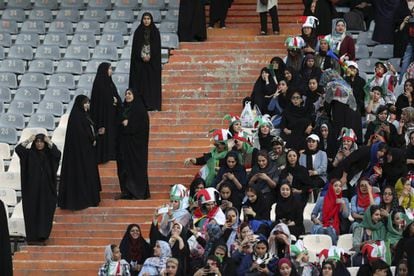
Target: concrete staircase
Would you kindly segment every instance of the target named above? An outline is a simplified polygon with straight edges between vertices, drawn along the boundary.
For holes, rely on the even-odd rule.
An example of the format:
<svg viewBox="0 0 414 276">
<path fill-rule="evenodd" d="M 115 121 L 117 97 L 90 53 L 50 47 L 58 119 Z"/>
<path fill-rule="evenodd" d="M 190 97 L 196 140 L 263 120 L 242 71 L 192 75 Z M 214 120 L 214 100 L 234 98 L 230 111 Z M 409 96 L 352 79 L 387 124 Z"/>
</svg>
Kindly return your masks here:
<svg viewBox="0 0 414 276">
<path fill-rule="evenodd" d="M 283 45 L 286 35 L 300 32 L 300 25 L 296 23 L 303 10 L 302 0 L 279 0 L 279 15 L 282 36 L 257 36 L 260 30 L 259 17 L 256 11 L 256 0 L 235 0 L 227 18 L 227 30 L 213 29 L 208 31 L 208 41 L 201 43 L 181 43 L 179 50 L 172 51 L 169 63 L 163 68 L 163 112 L 150 113 L 151 125 L 149 167 L 151 199 L 144 201 L 117 201 L 113 199 L 119 192 L 115 161 L 100 167 L 103 190 L 101 194 L 102 201 L 99 207 L 74 212 L 57 209 L 51 237 L 47 246 L 22 246 L 20 251 L 15 254 L 13 262 L 15 275 L 95 275 L 103 261 L 104 246 L 111 243 L 119 244 L 128 223 L 137 223 L 141 225 L 144 237 L 147 238 L 152 215 L 156 207 L 168 201 L 168 192 L 171 184 L 180 183 L 188 186 L 198 169 L 197 167 L 187 168 L 183 166 L 184 157 L 199 156 L 209 149 L 208 130 L 226 125 L 222 123 L 223 116 L 228 113 L 241 113 L 241 99 L 249 95 L 262 67 L 266 65 L 274 55 L 285 56 L 285 50 Z"/>
</svg>

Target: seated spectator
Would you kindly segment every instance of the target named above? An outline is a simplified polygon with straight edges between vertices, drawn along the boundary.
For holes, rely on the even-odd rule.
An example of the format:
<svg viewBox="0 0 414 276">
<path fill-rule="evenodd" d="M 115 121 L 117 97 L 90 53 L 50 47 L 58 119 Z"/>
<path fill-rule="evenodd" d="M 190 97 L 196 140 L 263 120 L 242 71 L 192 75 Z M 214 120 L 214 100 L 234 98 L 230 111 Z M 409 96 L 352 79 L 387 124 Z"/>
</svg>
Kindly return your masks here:
<svg viewBox="0 0 414 276">
<path fill-rule="evenodd" d="M 400 210 L 392 212 L 387 221 L 386 228 L 387 232 L 386 233 L 386 240 L 389 241 L 390 245 L 391 252 L 394 253 L 395 249 L 396 246 L 398 242 L 403 236 L 403 232 L 406 226 L 407 222 L 409 222 L 409 221 L 403 209 L 400 209 Z"/>
<path fill-rule="evenodd" d="M 316 51 L 316 47 L 318 42 L 316 34 L 316 26 L 318 25 L 318 21 L 319 21 L 316 17 L 312 16 L 307 16 L 309 17 L 306 17 L 305 21 L 302 26 L 301 32 L 302 32 L 301 36 L 305 42 L 305 46 L 303 50 L 305 55 L 309 53 L 314 55 Z"/>
<path fill-rule="evenodd" d="M 310 134 L 306 139 L 306 145 L 305 150 L 300 156 L 299 160 L 299 164 L 307 169 L 308 174 L 312 182 L 311 187 L 317 191 L 325 186 L 327 178 L 327 168 L 328 162 L 326 152 L 319 149 L 320 138 L 315 134 Z"/>
<path fill-rule="evenodd" d="M 191 183 L 190 185 L 189 196 L 189 210 L 190 212 L 199 206 L 196 200 L 196 196 L 197 192 L 207 187 L 204 179 L 200 177 L 196 177 Z"/>
<path fill-rule="evenodd" d="M 397 81 L 396 70 L 392 64 L 388 64 L 388 70 L 383 62 L 379 61 L 375 63 L 374 76 L 368 80 L 364 88 L 365 94 L 365 103 L 367 106 L 367 98 L 370 92 L 375 86 L 381 87 L 381 94 L 384 99 L 385 104 L 390 103 L 394 103 L 396 100 L 394 93 L 394 91 Z M 366 113 L 369 113 L 368 109 Z"/>
<path fill-rule="evenodd" d="M 275 163 L 271 161 L 268 154 L 265 150 L 261 150 L 258 154 L 257 160 L 257 164 L 254 165 L 248 177 L 248 185 L 260 190 L 264 198 L 264 200 L 270 204 L 272 204 L 276 201 L 275 194 L 275 189 L 279 176 L 279 171 Z"/>
<path fill-rule="evenodd" d="M 218 191 L 214 188 L 210 187 L 199 191 L 196 196 L 197 201 L 200 205 L 193 212 L 193 220 L 196 227 L 201 230 L 202 233 L 205 233 L 205 229 L 208 224 L 213 221 L 219 225 L 224 225 L 225 221 L 225 216 L 223 212 L 218 204 L 219 200 L 219 195 Z"/>
<path fill-rule="evenodd" d="M 414 131 L 412 131 L 411 133 L 410 131 L 409 138 L 410 142 L 409 143 L 406 147 L 405 149 L 405 153 L 407 166 L 407 170 L 410 171 L 414 171 Z"/>
<path fill-rule="evenodd" d="M 307 88 L 305 92 L 306 101 L 309 101 L 313 103 L 315 107 L 314 106 L 315 110 L 319 110 L 321 103 L 321 97 L 323 96 L 324 92 L 323 88 L 319 86 L 318 82 L 320 77 L 318 78 L 314 76 L 311 76 L 308 81 L 307 84 Z"/>
<path fill-rule="evenodd" d="M 399 95 L 395 104 L 395 105 L 397 109 L 397 120 L 400 120 L 401 118 L 402 109 L 406 107 L 414 107 L 414 79 L 407 79 L 404 84 L 404 88 L 403 93 Z"/>
<path fill-rule="evenodd" d="M 238 153 L 235 151 L 229 151 L 224 159 L 226 163 L 221 166 L 213 183 L 213 187 L 219 190 L 222 184 L 226 182 L 227 184 L 231 185 L 231 191 L 233 198 L 237 203 L 242 201 L 244 194 L 244 190 L 247 183 L 247 176 L 245 168 L 241 165 Z"/>
<path fill-rule="evenodd" d="M 225 216 L 226 214 L 226 223 L 223 225 L 222 230 L 223 231 L 222 238 L 225 243 L 226 243 L 227 249 L 226 251 L 230 252 L 231 248 L 235 241 L 236 241 L 238 228 L 240 223 L 239 218 L 239 212 L 233 207 L 231 207 L 226 210 Z"/>
<path fill-rule="evenodd" d="M 270 114 L 267 108 L 271 99 L 267 96 L 273 95 L 277 88 L 277 86 L 274 80 L 270 75 L 270 71 L 267 67 L 263 67 L 261 71 L 259 76 L 254 85 L 252 92 L 250 96 L 252 108 L 256 104 L 262 114 Z"/>
<path fill-rule="evenodd" d="M 338 180 L 332 180 L 328 188 L 327 195 L 319 197 L 313 210 L 311 215 L 312 221 L 314 224 L 312 227 L 312 234 L 326 234 L 330 236 L 334 245 L 337 243 L 338 237 L 341 233 L 341 224 L 345 224 L 344 221 L 348 219 L 349 213 L 349 201 L 345 198 L 342 197 L 342 183 Z"/>
<path fill-rule="evenodd" d="M 305 233 L 305 230 L 303 222 L 303 218 L 302 203 L 293 197 L 292 188 L 289 183 L 285 180 L 280 183 L 279 188 L 279 195 L 276 207 L 276 221 L 277 223 L 281 222 L 287 225 L 291 234 L 298 238 L 301 235 Z"/>
<path fill-rule="evenodd" d="M 164 213 L 161 221 L 159 225 L 159 229 L 161 233 L 165 236 L 169 235 L 171 231 L 172 226 L 173 222 L 180 223 L 186 229 L 190 220 L 191 216 L 187 209 L 188 209 L 189 205 L 189 199 L 187 195 L 187 189 L 184 185 L 180 184 L 175 184 L 170 191 L 170 203 L 168 204 L 169 208 L 168 213 Z"/>
<path fill-rule="evenodd" d="M 234 144 L 230 146 L 231 150 L 237 152 L 239 157 L 240 163 L 247 169 L 251 168 L 257 157 L 257 153 L 258 149 L 254 148 L 251 143 L 252 139 L 250 135 L 243 131 L 243 132 L 236 134 L 233 138 Z"/>
<path fill-rule="evenodd" d="M 353 90 L 353 94 L 355 98 L 357 106 L 357 109 L 361 115 L 362 116 L 364 117 L 366 112 L 365 111 L 365 106 L 364 102 L 365 96 L 364 88 L 366 84 L 366 80 L 359 75 L 359 71 L 358 64 L 354 61 L 346 61 L 347 67 L 344 78 L 347 83 L 350 84 Z"/>
<path fill-rule="evenodd" d="M 284 72 L 284 78 L 286 81 L 288 87 L 290 88 L 289 91 L 299 89 L 299 90 L 303 89 L 305 85 L 304 84 L 299 73 L 300 69 L 297 71 L 292 67 L 286 67 L 285 71 Z M 289 98 L 288 103 L 290 103 L 290 99 Z M 289 92 L 288 97 L 290 94 Z"/>
<path fill-rule="evenodd" d="M 264 150 L 268 152 L 272 150 L 272 147 L 271 142 L 274 136 L 272 133 L 273 129 L 273 125 L 271 119 L 269 115 L 264 115 L 258 117 L 255 122 L 255 127 L 257 127 L 257 133 L 258 134 L 253 137 L 253 146 L 258 149 L 260 150 Z"/>
<path fill-rule="evenodd" d="M 382 166 L 382 175 L 379 181 L 381 191 L 385 185 L 395 186 L 397 180 L 404 176 L 406 176 L 408 171 L 407 170 L 405 154 L 404 150 L 397 148 L 390 148 L 386 156 L 384 164 Z"/>
<path fill-rule="evenodd" d="M 241 260 L 244 256 L 249 253 L 251 253 L 252 246 L 255 241 L 255 238 L 253 234 L 253 230 L 250 227 L 248 222 L 242 222 L 239 226 L 238 228 L 237 237 L 234 243 L 233 244 L 230 252 L 233 260 L 233 262 L 234 260 L 237 267 Z"/>
<path fill-rule="evenodd" d="M 263 274 L 268 275 L 275 272 L 275 268 L 276 260 L 274 256 L 269 252 L 269 245 L 266 240 L 262 239 L 255 243 L 252 253 L 247 255 L 243 258 L 237 271 L 237 276 L 243 276 L 249 273 L 256 272 L 255 276 Z"/>
<path fill-rule="evenodd" d="M 169 243 L 165 241 L 159 240 L 155 243 L 153 254 L 153 257 L 148 258 L 144 263 L 140 272 L 139 276 L 152 275 L 159 275 L 162 271 L 166 269 L 166 265 L 167 261 L 171 256 L 171 249 Z"/>
<path fill-rule="evenodd" d="M 372 136 L 381 131 L 384 132 L 385 136 L 384 138 L 388 145 L 395 147 L 400 146 L 400 139 L 396 127 L 387 120 L 388 116 L 388 110 L 386 106 L 383 105 L 378 107 L 375 120 L 368 123 L 366 132 L 364 138 L 366 145 Z"/>
<path fill-rule="evenodd" d="M 377 194 L 372 191 L 372 187 L 369 180 L 365 177 L 362 177 L 359 182 L 356 188 L 356 194 L 352 197 L 351 202 L 351 214 L 354 220 L 352 230 L 359 223 L 364 219 L 364 214 L 370 206 L 374 205 L 379 206 L 381 199 Z"/>
<path fill-rule="evenodd" d="M 303 98 L 301 94 L 298 90 L 291 90 L 293 91 L 290 97 L 291 103 L 285 108 L 283 112 L 280 127 L 281 131 L 281 136 L 286 142 L 286 147 L 293 148 L 297 150 L 301 150 L 305 148 L 305 140 L 307 136 L 311 134 L 313 127 L 313 123 L 314 107 L 312 103 L 308 102 L 304 102 Z"/>
<path fill-rule="evenodd" d="M 286 179 L 292 187 L 293 196 L 303 204 L 303 208 L 305 206 L 308 198 L 309 191 L 312 187 L 312 181 L 306 168 L 300 165 L 298 161 L 299 156 L 296 150 L 290 149 L 287 153 L 287 163 L 285 168 L 281 171 L 280 176 L 280 180 Z"/>
<path fill-rule="evenodd" d="M 180 265 L 178 260 L 175 258 L 169 258 L 167 261 L 166 265 L 166 269 L 163 271 L 162 271 L 160 275 L 163 276 L 184 276 L 187 274 L 180 273 L 179 268 Z"/>
<path fill-rule="evenodd" d="M 214 251 L 214 255 L 219 259 L 220 263 L 220 270 L 223 275 L 235 275 L 236 271 L 236 267 L 234 262 L 233 259 L 229 258 L 229 255 L 227 250 L 227 246 L 222 244 L 218 244 L 215 249 Z"/>
<path fill-rule="evenodd" d="M 293 263 L 297 269 L 298 275 L 318 276 L 319 274 L 318 268 L 311 261 L 310 263 L 308 251 L 303 245 L 303 241 L 302 240 L 298 240 L 295 244 L 291 246 L 291 254 Z"/>
<path fill-rule="evenodd" d="M 340 139 L 340 145 L 338 150 L 331 164 L 332 168 L 329 176 L 332 178 L 341 177 L 341 175 L 336 174 L 341 170 L 341 166 L 343 165 L 342 161 L 344 161 L 350 154 L 358 149 L 358 146 L 356 142 L 357 138 L 354 131 L 351 129 L 347 128 L 343 128 L 341 132 Z"/>
<path fill-rule="evenodd" d="M 290 256 L 291 240 L 291 235 L 289 229 L 287 225 L 283 223 L 278 223 L 272 230 L 268 239 L 269 243 L 269 252 L 279 259 L 284 258 L 289 258 Z"/>
<path fill-rule="evenodd" d="M 279 260 L 277 264 L 277 268 L 276 275 L 281 276 L 299 276 L 299 275 L 295 267 L 292 263 L 289 258 L 283 258 Z"/>
<path fill-rule="evenodd" d="M 243 203 L 242 208 L 244 216 L 244 221 L 248 221 L 254 233 L 258 234 L 262 234 L 267 237 L 269 232 L 270 219 L 270 215 L 271 203 L 265 199 L 262 193 L 259 189 L 254 186 L 249 186 L 246 190 L 246 196 L 247 200 Z"/>
<path fill-rule="evenodd" d="M 314 54 L 307 54 L 304 59 L 301 69 L 301 75 L 302 79 L 305 84 L 308 84 L 309 80 L 314 78 L 317 80 L 319 80 L 321 76 L 322 72 L 320 68 L 315 64 L 315 58 Z"/>
<path fill-rule="evenodd" d="M 332 259 L 326 259 L 322 264 L 320 275 L 323 276 L 333 276 L 337 275 L 346 276 L 351 275 L 344 265 L 343 265 L 341 261 Z"/>
<path fill-rule="evenodd" d="M 242 128 L 240 118 L 238 115 L 230 114 L 226 114 L 223 119 L 224 120 L 226 120 L 230 122 L 229 127 L 228 129 L 232 136 L 233 138 L 237 133 L 242 132 Z"/>
<path fill-rule="evenodd" d="M 121 255 L 129 265 L 129 269 L 131 276 L 137 276 L 144 262 L 148 257 L 152 256 L 152 249 L 150 246 L 142 236 L 142 232 L 138 224 L 129 224 L 127 229 L 120 243 L 119 247 Z"/>
<path fill-rule="evenodd" d="M 129 264 L 123 259 L 121 259 L 121 253 L 118 246 L 114 244 L 111 244 L 105 247 L 105 258 L 106 262 L 105 263 L 100 269 L 98 273 L 99 276 L 105 276 L 107 275 L 114 276 L 118 275 L 123 276 L 127 276 L 131 275 L 129 269 Z"/>
<path fill-rule="evenodd" d="M 402 136 L 401 139 L 403 144 L 408 145 L 411 143 L 414 143 L 414 141 L 410 140 L 411 135 L 414 131 L 414 107 L 404 107 L 402 111 L 401 118 L 399 124 L 398 130 L 398 134 Z"/>
<path fill-rule="evenodd" d="M 402 237 L 398 242 L 395 248 L 395 252 L 394 257 L 392 262 L 394 266 L 395 265 L 405 258 L 407 258 L 412 255 L 406 255 L 411 251 L 412 253 L 412 248 L 409 247 L 413 244 L 409 242 L 413 240 L 414 236 L 414 221 L 413 221 L 407 225 L 404 230 L 402 234 Z"/>
<path fill-rule="evenodd" d="M 396 267 L 396 274 L 394 275 L 403 276 L 409 276 L 408 271 L 408 266 L 407 259 L 402 259 L 398 264 Z"/>
<path fill-rule="evenodd" d="M 399 205 L 405 209 L 407 209 L 411 212 L 413 212 L 414 210 L 414 190 L 412 186 L 414 184 L 412 178 L 412 176 L 408 175 L 410 176 L 400 178 L 395 184 L 395 188 L 397 195 L 399 203 Z"/>
<path fill-rule="evenodd" d="M 219 258 L 213 255 L 210 256 L 209 255 L 205 263 L 205 266 L 196 271 L 196 273 L 192 276 L 199 276 L 210 275 L 221 276 L 222 274 L 220 271 L 220 262 Z"/>
<path fill-rule="evenodd" d="M 284 169 L 286 165 L 286 156 L 285 143 L 281 137 L 277 136 L 272 139 L 272 149 L 269 153 L 270 160 L 275 163 L 276 167 L 280 170 Z"/>
<path fill-rule="evenodd" d="M 276 92 L 272 95 L 268 97 L 270 97 L 270 101 L 268 107 L 269 114 L 274 114 L 271 119 L 272 124 L 275 129 L 275 134 L 278 134 L 279 130 L 279 126 L 281 121 L 281 115 L 284 109 L 288 103 L 289 102 L 287 96 L 289 88 L 288 87 L 287 82 L 285 79 L 281 79 L 278 84 Z"/>
<path fill-rule="evenodd" d="M 388 276 L 392 276 L 391 269 L 390 271 L 390 266 L 384 261 L 380 259 L 376 259 L 378 260 L 373 260 L 371 261 L 367 264 L 362 265 L 359 269 L 357 273 L 357 276 L 370 275 L 374 276 L 381 275 Z"/>
<path fill-rule="evenodd" d="M 327 156 L 328 166 L 327 172 L 331 166 L 332 168 L 332 163 L 335 157 L 338 146 L 337 147 L 338 142 L 335 136 L 334 138 L 333 135 L 328 124 L 329 123 L 322 123 L 317 130 L 318 137 L 320 138 L 319 147 L 319 149 L 325 152 Z"/>
<path fill-rule="evenodd" d="M 319 38 L 319 49 L 315 57 L 315 62 L 317 67 L 324 71 L 328 69 L 333 69 L 339 72 L 340 72 L 340 66 L 337 60 L 327 53 L 330 51 L 331 36 L 323 36 Z"/>
<path fill-rule="evenodd" d="M 231 135 L 229 131 L 224 129 L 218 129 L 213 132 L 212 136 L 212 140 L 214 143 L 214 148 L 208 153 L 203 154 L 203 156 L 196 158 L 192 157 L 186 158 L 184 162 L 185 166 L 189 166 L 190 164 L 197 165 L 204 165 L 207 169 L 207 174 L 208 175 L 204 176 L 207 188 L 211 186 L 216 176 L 216 172 L 218 171 L 218 165 L 220 165 L 224 162 L 224 158 L 228 152 L 227 142 Z"/>
<path fill-rule="evenodd" d="M 355 45 L 354 41 L 352 37 L 346 34 L 346 23 L 344 19 L 340 18 L 334 20 L 333 25 L 334 27 L 330 36 L 331 48 L 339 57 L 346 55 L 349 60 L 355 60 Z"/>
<path fill-rule="evenodd" d="M 393 212 L 399 210 L 401 207 L 399 205 L 397 194 L 396 194 L 394 186 L 387 185 L 389 186 L 385 186 L 382 192 L 380 207 L 381 211 L 381 215 L 386 221 L 388 218 L 392 211 Z"/>
<path fill-rule="evenodd" d="M 228 208 L 234 207 L 239 213 L 241 210 L 242 198 L 240 198 L 236 195 L 233 194 L 232 189 L 232 184 L 226 181 L 220 185 L 220 187 L 218 190 L 220 194 L 221 198 L 221 202 L 220 207 L 224 213 Z M 244 198 L 244 193 L 243 196 Z"/>
<path fill-rule="evenodd" d="M 373 121 L 375 120 L 378 113 L 378 110 L 380 106 L 385 106 L 386 103 L 383 97 L 383 89 L 379 86 L 376 86 L 372 87 L 368 96 L 365 93 L 365 111 L 367 115 L 367 120 L 368 122 Z"/>
<path fill-rule="evenodd" d="M 299 36 L 295 36 L 297 37 L 288 37 L 285 42 L 285 46 L 287 47 L 287 56 L 285 62 L 287 68 L 291 68 L 297 73 L 300 71 L 303 63 L 303 49 L 305 46 L 305 41 Z M 285 78 L 289 81 L 286 77 L 285 73 Z"/>
<path fill-rule="evenodd" d="M 269 66 L 271 76 L 275 79 L 275 83 L 278 84 L 283 78 L 284 80 L 284 71 L 286 66 L 282 58 L 281 58 L 277 56 L 271 59 Z"/>
</svg>

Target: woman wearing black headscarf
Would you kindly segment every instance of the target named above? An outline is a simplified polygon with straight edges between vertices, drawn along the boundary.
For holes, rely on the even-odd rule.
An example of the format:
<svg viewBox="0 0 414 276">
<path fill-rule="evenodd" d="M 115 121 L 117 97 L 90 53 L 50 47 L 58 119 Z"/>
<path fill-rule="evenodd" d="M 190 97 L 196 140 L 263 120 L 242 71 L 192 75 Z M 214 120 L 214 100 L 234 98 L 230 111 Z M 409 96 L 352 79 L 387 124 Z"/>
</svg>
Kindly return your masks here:
<svg viewBox="0 0 414 276">
<path fill-rule="evenodd" d="M 272 77 L 276 78 L 275 82 L 278 84 L 280 80 L 284 79 L 284 73 L 286 66 L 282 58 L 276 56 L 271 59 L 270 64 L 269 66 Z"/>
<path fill-rule="evenodd" d="M 149 130 L 149 119 L 148 114 L 141 96 L 131 89 L 127 89 L 125 93 L 125 100 L 123 108 L 120 134 L 119 137 L 119 147 L 117 164 L 119 181 L 121 190 L 121 199 L 146 199 L 150 197 L 148 178 L 148 152 Z"/>
<path fill-rule="evenodd" d="M 276 91 L 277 87 L 275 81 L 271 76 L 270 70 L 264 66 L 261 71 L 260 75 L 256 81 L 254 85 L 252 93 L 250 97 L 252 102 L 252 106 L 257 105 L 260 110 L 262 114 L 269 114 L 268 107 L 271 98 L 270 96 Z"/>
<path fill-rule="evenodd" d="M 129 87 L 142 94 L 144 98 L 146 106 L 148 110 L 161 110 L 161 42 L 159 30 L 155 25 L 151 13 L 145 12 L 142 16 L 141 23 L 134 33 L 132 47 L 130 67 Z"/>
<path fill-rule="evenodd" d="M 96 157 L 96 153 L 95 144 L 96 146 L 95 126 L 89 114 L 89 98 L 84 95 L 78 95 L 75 100 L 72 110 L 69 116 L 66 134 L 59 188 L 58 205 L 61 209 L 79 210 L 94 206 L 98 206 L 100 199 L 100 194 L 101 186 Z"/>
<path fill-rule="evenodd" d="M 9 231 L 8 228 L 8 215 L 6 211 L 8 209 L 4 207 L 4 203 L 0 198 L 0 275 L 8 275 L 13 276 L 13 268 L 11 251 Z"/>
<path fill-rule="evenodd" d="M 382 187 L 386 185 L 394 186 L 399 178 L 406 176 L 407 172 L 407 168 L 405 154 L 404 150 L 396 148 L 390 148 L 388 152 L 384 163 L 382 169 L 382 176 L 381 181 Z"/>
<path fill-rule="evenodd" d="M 140 269 L 145 261 L 148 257 L 152 256 L 152 250 L 150 246 L 142 236 L 141 228 L 136 224 L 129 224 L 127 229 L 121 241 L 119 248 L 123 259 L 127 261 L 130 265 L 130 271 L 132 276 L 138 275 Z"/>
<path fill-rule="evenodd" d="M 112 80 L 112 68 L 110 63 L 104 62 L 99 65 L 93 84 L 91 94 L 90 115 L 95 124 L 98 133 L 96 149 L 97 153 L 97 159 L 98 163 L 104 163 L 110 160 L 116 160 L 116 154 L 117 124 L 118 113 L 120 109 L 121 99 L 118 94 L 117 89 Z"/>
<path fill-rule="evenodd" d="M 23 209 L 26 232 L 26 239 L 28 244 L 43 243 L 48 239 L 52 228 L 52 224 L 57 201 L 57 179 L 56 175 L 60 160 L 61 153 L 48 137 L 43 134 L 37 134 L 24 141 L 20 144 L 16 146 L 15 150 L 20 159 L 21 173 L 21 181 Z M 30 149 L 26 148 L 32 141 Z"/>
</svg>

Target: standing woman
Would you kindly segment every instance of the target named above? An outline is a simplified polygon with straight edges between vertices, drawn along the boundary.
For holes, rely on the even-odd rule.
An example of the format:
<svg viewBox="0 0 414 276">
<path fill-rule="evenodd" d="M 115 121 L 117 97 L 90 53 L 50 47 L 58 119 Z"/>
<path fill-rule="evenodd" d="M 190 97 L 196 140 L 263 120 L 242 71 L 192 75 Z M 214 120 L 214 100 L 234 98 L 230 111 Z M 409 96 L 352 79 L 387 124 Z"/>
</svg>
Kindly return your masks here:
<svg viewBox="0 0 414 276">
<path fill-rule="evenodd" d="M 209 28 L 213 28 L 215 24 L 215 23 L 219 22 L 220 28 L 224 29 L 226 28 L 225 21 L 227 16 L 228 10 L 231 6 L 233 0 L 210 0 L 209 19 Z"/>
<path fill-rule="evenodd" d="M 98 206 L 100 199 L 100 194 L 101 186 L 97 164 L 95 147 L 96 143 L 95 126 L 89 114 L 89 98 L 84 95 L 78 95 L 75 100 L 72 110 L 69 116 L 66 134 L 59 188 L 58 205 L 61 209 L 79 210 L 94 206 Z"/>
<path fill-rule="evenodd" d="M 13 275 L 13 268 L 11 251 L 9 231 L 8 228 L 8 219 L 7 208 L 4 208 L 4 203 L 0 198 L 0 275 Z"/>
<path fill-rule="evenodd" d="M 278 13 L 277 4 L 278 6 L 278 0 L 257 0 L 257 6 L 256 10 L 260 15 L 261 30 L 260 34 L 263 35 L 267 35 L 267 14 L 268 12 L 270 16 L 272 21 L 272 28 L 273 34 L 278 35 L 279 35 L 280 30 L 279 26 Z"/>
<path fill-rule="evenodd" d="M 148 151 L 149 129 L 149 119 L 148 114 L 141 96 L 131 89 L 127 89 L 125 93 L 125 98 L 122 115 L 121 128 L 119 138 L 119 148 L 117 164 L 118 170 L 118 175 L 121 191 L 120 199 L 146 199 L 150 197 L 147 167 L 148 169 Z"/>
<path fill-rule="evenodd" d="M 49 237 L 52 228 L 52 224 L 57 201 L 57 179 L 56 175 L 60 160 L 61 153 L 48 137 L 43 134 L 37 134 L 24 141 L 20 144 L 16 146 L 15 150 L 20 159 L 21 173 L 21 180 L 23 209 L 26 232 L 26 239 L 29 244 L 33 244 L 44 243 Z M 31 141 L 32 143 L 30 148 L 26 148 Z"/>
<path fill-rule="evenodd" d="M 140 26 L 134 31 L 130 65 L 130 70 L 129 87 L 142 94 L 144 98 L 147 109 L 150 110 L 161 111 L 161 42 L 159 30 L 155 25 L 151 13 L 146 12 L 142 15 Z"/>
<path fill-rule="evenodd" d="M 118 94 L 117 89 L 112 80 L 112 68 L 110 63 L 104 62 L 99 65 L 93 84 L 91 95 L 91 112 L 90 110 L 91 117 L 95 124 L 98 132 L 97 143 L 96 147 L 98 163 L 104 163 L 110 160 L 115 160 L 116 158 L 117 121 L 119 111 L 121 103 L 121 99 Z"/>
</svg>

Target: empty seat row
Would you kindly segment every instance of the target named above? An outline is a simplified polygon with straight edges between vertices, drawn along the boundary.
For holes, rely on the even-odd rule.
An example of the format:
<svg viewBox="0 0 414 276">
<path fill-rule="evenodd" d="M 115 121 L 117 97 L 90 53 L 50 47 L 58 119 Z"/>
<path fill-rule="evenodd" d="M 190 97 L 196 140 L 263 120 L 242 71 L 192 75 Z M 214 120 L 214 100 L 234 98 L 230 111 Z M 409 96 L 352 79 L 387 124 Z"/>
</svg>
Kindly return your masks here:
<svg viewBox="0 0 414 276">
<path fill-rule="evenodd" d="M 356 45 L 355 46 L 355 51 L 356 59 L 369 58 L 375 58 L 383 60 L 393 58 L 394 54 L 393 56 L 394 45 L 388 44 L 375 45 L 372 50 L 372 54 L 370 55 L 369 47 L 366 45 L 362 44 L 358 44 Z"/>
</svg>

